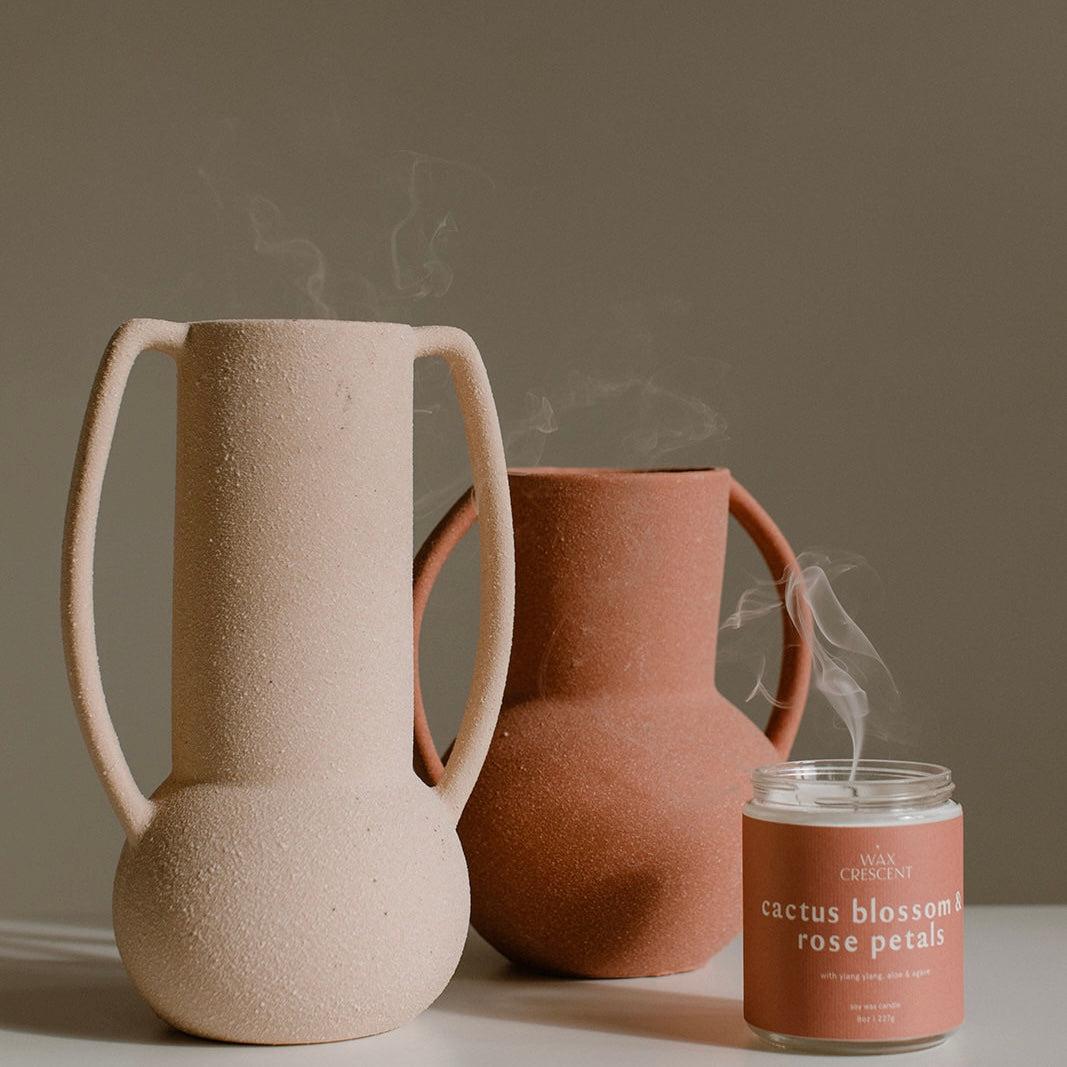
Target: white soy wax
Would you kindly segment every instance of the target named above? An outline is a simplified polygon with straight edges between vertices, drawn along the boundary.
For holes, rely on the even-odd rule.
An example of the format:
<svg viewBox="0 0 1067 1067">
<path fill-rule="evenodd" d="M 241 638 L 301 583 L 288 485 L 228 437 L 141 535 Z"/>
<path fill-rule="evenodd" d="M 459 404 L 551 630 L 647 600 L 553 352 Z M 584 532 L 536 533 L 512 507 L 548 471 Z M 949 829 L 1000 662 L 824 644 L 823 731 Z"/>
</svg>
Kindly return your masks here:
<svg viewBox="0 0 1067 1067">
<path fill-rule="evenodd" d="M 954 788 L 949 770 L 933 764 L 861 759 L 800 761 L 759 768 L 753 774 L 753 799 L 743 809 L 744 869 L 744 1010 L 747 1023 L 761 1039 L 778 1048 L 815 1052 L 896 1052 L 938 1045 L 963 1019 L 963 921 L 962 808 L 951 797 Z"/>
</svg>

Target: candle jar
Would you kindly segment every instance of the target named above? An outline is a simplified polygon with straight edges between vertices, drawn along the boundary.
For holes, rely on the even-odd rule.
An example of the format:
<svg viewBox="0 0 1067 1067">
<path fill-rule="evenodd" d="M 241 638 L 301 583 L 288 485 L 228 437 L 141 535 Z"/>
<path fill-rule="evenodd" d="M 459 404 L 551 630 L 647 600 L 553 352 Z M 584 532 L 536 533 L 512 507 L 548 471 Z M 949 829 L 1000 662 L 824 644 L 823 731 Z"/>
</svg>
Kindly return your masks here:
<svg viewBox="0 0 1067 1067">
<path fill-rule="evenodd" d="M 898 1052 L 940 1044 L 963 1020 L 963 826 L 961 806 L 950 798 L 954 787 L 949 769 L 931 764 L 872 760 L 814 760 L 783 763 L 757 769 L 752 776 L 753 798 L 743 809 L 744 1015 L 751 1029 L 770 1045 L 796 1051 L 846 1053 Z"/>
</svg>

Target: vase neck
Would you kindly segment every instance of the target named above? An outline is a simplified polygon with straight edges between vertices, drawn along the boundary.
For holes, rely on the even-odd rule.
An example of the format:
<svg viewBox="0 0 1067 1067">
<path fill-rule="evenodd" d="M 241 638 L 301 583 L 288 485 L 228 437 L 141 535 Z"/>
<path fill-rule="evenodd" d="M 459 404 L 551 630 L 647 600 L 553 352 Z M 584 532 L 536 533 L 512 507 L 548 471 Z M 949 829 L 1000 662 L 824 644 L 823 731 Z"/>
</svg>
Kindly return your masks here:
<svg viewBox="0 0 1067 1067">
<path fill-rule="evenodd" d="M 403 328 L 314 327 L 281 323 L 249 327 L 225 324 L 190 330 L 190 343 L 179 361 L 172 672 L 174 780 L 259 780 L 311 773 L 348 776 L 410 764 L 411 640 L 411 354 L 405 349 Z"/>
<path fill-rule="evenodd" d="M 617 693 L 710 691 L 714 687 L 715 659 L 728 517 L 729 475 L 724 470 L 672 472 L 568 472 L 512 476 L 512 505 L 516 531 L 517 613 L 506 699 L 509 703 L 549 696 L 562 698 Z"/>
</svg>

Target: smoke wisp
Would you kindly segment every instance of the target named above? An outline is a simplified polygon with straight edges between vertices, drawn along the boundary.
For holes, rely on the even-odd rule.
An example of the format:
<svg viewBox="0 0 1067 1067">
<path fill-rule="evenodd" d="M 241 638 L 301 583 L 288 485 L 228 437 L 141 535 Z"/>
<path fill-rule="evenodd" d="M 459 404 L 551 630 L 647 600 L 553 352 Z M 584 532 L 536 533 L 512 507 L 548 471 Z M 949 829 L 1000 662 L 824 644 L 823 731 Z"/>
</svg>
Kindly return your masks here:
<svg viewBox="0 0 1067 1067">
<path fill-rule="evenodd" d="M 671 454 L 725 435 L 726 423 L 721 414 L 699 397 L 686 395 L 658 383 L 653 377 L 634 377 L 612 381 L 572 369 L 562 389 L 544 392 L 528 391 L 524 399 L 524 413 L 508 420 L 505 447 L 510 466 L 537 466 L 547 458 L 550 434 L 558 440 L 556 462 L 560 465 L 652 467 L 662 465 Z"/>
<path fill-rule="evenodd" d="M 453 286 L 462 233 L 484 209 L 495 187 L 492 179 L 472 165 L 411 151 L 339 160 L 334 145 L 321 161 L 322 146 L 308 145 L 296 173 L 241 149 L 242 124 L 228 122 L 212 150 L 196 169 L 200 183 L 209 195 L 229 262 L 214 287 L 222 289 L 229 315 L 254 318 L 268 301 L 270 318 L 282 310 L 296 317 L 343 318 L 357 320 L 418 321 L 422 304 L 443 297 Z M 337 181 L 344 182 L 343 198 L 351 207 L 324 219 L 315 206 L 323 200 L 338 202 Z"/>
<path fill-rule="evenodd" d="M 900 708 L 900 694 L 889 670 L 878 651 L 846 610 L 836 588 L 845 577 L 868 566 L 862 557 L 813 551 L 798 553 L 798 572 L 788 578 L 784 596 L 789 616 L 807 640 L 812 653 L 812 689 L 821 695 L 848 729 L 852 741 L 853 767 L 858 762 L 870 724 L 885 725 L 895 720 Z M 780 613 L 779 587 L 768 578 L 743 592 L 734 611 L 722 624 L 723 630 L 738 630 L 757 620 Z M 766 661 L 762 661 L 750 699 L 758 694 L 771 698 L 762 676 Z"/>
<path fill-rule="evenodd" d="M 249 218 L 254 235 L 254 248 L 257 253 L 278 263 L 300 291 L 306 295 L 315 317 L 332 318 L 334 313 L 325 299 L 327 268 L 325 256 L 319 247 L 310 239 L 292 234 L 278 206 L 266 197 L 258 195 L 251 197 L 248 210 Z"/>
</svg>

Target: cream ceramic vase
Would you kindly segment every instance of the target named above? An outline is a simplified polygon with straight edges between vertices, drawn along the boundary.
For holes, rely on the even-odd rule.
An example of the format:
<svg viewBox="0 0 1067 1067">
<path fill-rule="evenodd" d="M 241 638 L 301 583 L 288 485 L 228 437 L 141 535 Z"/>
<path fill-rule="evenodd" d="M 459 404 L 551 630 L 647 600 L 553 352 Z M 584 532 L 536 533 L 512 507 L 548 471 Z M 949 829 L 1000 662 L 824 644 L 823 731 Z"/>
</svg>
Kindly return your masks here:
<svg viewBox="0 0 1067 1067">
<path fill-rule="evenodd" d="M 85 741 L 126 838 L 115 880 L 112 916 L 121 957 L 139 991 L 162 1018 L 184 1031 L 221 1040 L 273 1044 L 333 1041 L 389 1030 L 414 1017 L 437 997 L 455 970 L 468 928 L 469 881 L 455 826 L 484 759 L 501 701 L 511 635 L 514 566 L 508 489 L 499 430 L 484 368 L 471 338 L 458 329 L 371 323 L 251 320 L 184 324 L 134 319 L 115 333 L 94 384 L 74 470 L 63 546 L 63 624 L 69 679 Z M 178 369 L 177 466 L 174 547 L 172 686 L 172 772 L 150 799 L 141 794 L 121 751 L 103 694 L 94 635 L 92 565 L 100 490 L 123 390 L 136 355 L 150 348 L 173 356 Z M 461 403 L 482 521 L 482 601 L 480 642 L 466 715 L 448 773 L 431 789 L 412 770 L 412 361 L 430 354 L 448 361 Z"/>
</svg>

